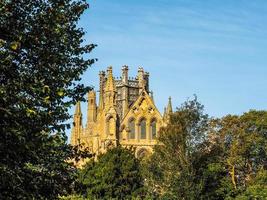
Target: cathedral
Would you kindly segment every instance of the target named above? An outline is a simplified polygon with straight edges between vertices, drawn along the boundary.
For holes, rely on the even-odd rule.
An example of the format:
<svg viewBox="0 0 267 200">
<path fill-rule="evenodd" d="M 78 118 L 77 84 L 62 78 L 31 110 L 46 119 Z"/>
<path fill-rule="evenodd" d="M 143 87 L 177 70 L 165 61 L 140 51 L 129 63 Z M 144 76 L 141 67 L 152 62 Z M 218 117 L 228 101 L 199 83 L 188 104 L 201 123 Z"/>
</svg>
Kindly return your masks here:
<svg viewBox="0 0 267 200">
<path fill-rule="evenodd" d="M 149 73 L 144 71 L 142 67 L 138 69 L 138 73 L 136 77 L 128 77 L 128 66 L 122 66 L 122 77 L 114 79 L 111 66 L 105 71 L 100 71 L 99 76 L 99 99 L 97 105 L 96 95 L 96 91 L 93 90 L 88 93 L 88 101 L 86 126 L 84 127 L 82 123 L 82 115 L 80 102 L 77 103 L 74 116 L 74 121 L 71 136 L 71 144 L 74 145 L 82 144 L 97 155 L 105 152 L 107 148 L 111 145 L 115 146 L 119 144 L 125 147 L 134 147 L 136 156 L 140 158 L 152 153 L 153 145 L 157 143 L 156 139 L 159 133 L 159 129 L 167 123 L 169 115 L 172 111 L 171 99 L 170 98 L 167 106 L 164 110 L 163 117 L 158 110 L 153 99 L 153 93 L 149 89 Z"/>
</svg>

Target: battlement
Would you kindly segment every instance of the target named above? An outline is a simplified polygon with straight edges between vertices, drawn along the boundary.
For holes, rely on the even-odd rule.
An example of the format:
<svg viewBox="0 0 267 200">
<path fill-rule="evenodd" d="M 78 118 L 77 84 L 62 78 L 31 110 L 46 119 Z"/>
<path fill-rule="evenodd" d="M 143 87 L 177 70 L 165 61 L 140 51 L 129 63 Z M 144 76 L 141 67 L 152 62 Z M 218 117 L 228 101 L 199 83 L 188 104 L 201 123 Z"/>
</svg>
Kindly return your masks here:
<svg viewBox="0 0 267 200">
<path fill-rule="evenodd" d="M 131 105 L 135 102 L 142 90 L 146 90 L 149 95 L 149 73 L 144 71 L 143 67 L 139 67 L 136 77 L 129 77 L 128 75 L 129 67 L 125 65 L 121 68 L 121 77 L 114 77 L 113 74 L 112 68 L 113 67 L 109 66 L 106 71 L 99 71 L 99 89 L 100 93 L 99 98 L 99 105 L 103 106 L 108 102 L 104 99 L 111 94 L 106 95 L 108 91 L 110 94 L 110 90 L 114 90 L 114 102 L 120 118 L 122 118 Z"/>
<path fill-rule="evenodd" d="M 87 121 L 86 127 L 83 127 L 82 122 L 82 115 L 80 103 L 77 104 L 74 119 L 74 125 L 72 129 L 72 136 L 71 143 L 74 144 L 83 143 L 93 152 L 97 154 L 104 153 L 110 144 L 116 145 L 119 144 L 126 147 L 134 146 L 136 149 L 136 156 L 139 157 L 146 152 L 152 152 L 152 147 L 156 144 L 156 140 L 159 130 L 164 124 L 163 118 L 155 105 L 153 98 L 153 93 L 149 91 L 149 73 L 144 71 L 143 67 L 139 67 L 136 77 L 129 77 L 128 74 L 129 68 L 125 65 L 121 68 L 122 72 L 120 77 L 114 77 L 112 67 L 108 67 L 106 71 L 99 71 L 99 99 L 97 104 L 97 96 L 95 91 L 90 91 L 88 94 Z M 171 102 L 170 98 L 166 113 L 164 113 L 164 119 L 168 120 L 168 112 L 172 112 Z"/>
<path fill-rule="evenodd" d="M 120 87 L 125 86 L 138 88 L 143 89 L 142 87 L 143 87 L 148 90 L 146 91 L 149 93 L 148 89 L 149 87 L 149 72 L 145 72 L 143 68 L 141 67 L 138 68 L 138 74 L 134 77 L 129 77 L 128 74 L 129 67 L 127 65 L 123 65 L 121 70 L 122 70 L 121 76 L 116 76 L 116 77 L 112 75 L 115 83 L 115 87 Z M 104 88 L 105 87 L 105 83 L 107 79 L 108 75 L 108 73 L 112 73 L 112 68 L 113 67 L 109 66 L 106 71 L 101 71 L 99 72 L 100 82 L 100 87 Z"/>
</svg>

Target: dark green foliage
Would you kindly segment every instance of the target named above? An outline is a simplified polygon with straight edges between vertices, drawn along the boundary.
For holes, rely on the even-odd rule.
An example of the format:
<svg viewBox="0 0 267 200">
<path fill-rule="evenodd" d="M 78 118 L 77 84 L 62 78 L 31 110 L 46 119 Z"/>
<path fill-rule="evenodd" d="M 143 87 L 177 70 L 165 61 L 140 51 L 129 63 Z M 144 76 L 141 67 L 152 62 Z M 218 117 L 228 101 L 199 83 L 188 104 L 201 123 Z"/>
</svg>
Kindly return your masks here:
<svg viewBox="0 0 267 200">
<path fill-rule="evenodd" d="M 240 116 L 233 116 L 229 115 L 220 119 L 209 119 L 203 112 L 203 106 L 197 102 L 196 97 L 193 101 L 188 101 L 179 108 L 170 118 L 169 124 L 161 130 L 159 138 L 159 144 L 154 148 L 154 153 L 145 164 L 145 175 L 149 193 L 153 196 L 162 199 L 257 199 L 265 198 L 266 187 L 267 183 L 265 170 L 266 172 L 267 154 L 267 111 L 251 111 Z"/>
<path fill-rule="evenodd" d="M 140 170 L 140 164 L 138 159 L 134 155 L 132 150 L 128 149 L 127 149 L 120 146 L 109 149 L 106 154 L 99 156 L 97 162 L 93 161 L 90 162 L 85 165 L 84 169 L 81 170 L 80 176 L 80 180 L 84 186 L 83 194 L 89 198 L 96 199 L 130 199 L 142 195 L 143 191 L 143 181 Z"/>
<path fill-rule="evenodd" d="M 0 92 L 1 98 L 0 109 L 1 123 L 0 138 L 0 199 L 41 199 L 45 198 L 54 199 L 59 194 L 67 194 L 74 188 L 75 174 L 75 169 L 71 163 L 66 161 L 77 156 L 77 150 L 66 144 L 65 129 L 67 125 L 66 120 L 70 118 L 67 110 L 90 89 L 78 83 L 80 76 L 95 60 L 85 60 L 82 55 L 90 52 L 96 45 L 82 45 L 84 33 L 82 29 L 77 27 L 77 22 L 88 5 L 84 0 L 1 0 L 0 5 L 0 73 L 1 77 Z"/>
<path fill-rule="evenodd" d="M 134 156 L 131 150 L 124 149 L 120 146 L 109 150 L 106 154 L 100 156 L 97 162 L 93 161 L 89 162 L 81 172 L 77 184 L 78 175 L 77 170 L 71 161 L 87 155 L 78 149 L 66 144 L 65 130 L 68 125 L 65 121 L 70 118 L 67 110 L 80 99 L 90 88 L 78 83 L 82 74 L 95 60 L 85 59 L 83 55 L 89 53 L 96 45 L 83 45 L 83 30 L 77 27 L 77 23 L 81 15 L 88 6 L 85 0 L 0 0 L 0 149 L 0 199 L 56 199 L 60 195 L 64 195 L 68 199 L 74 198 L 82 200 L 82 196 L 69 196 L 74 190 L 91 199 L 124 199 L 139 198 L 166 199 L 266 199 L 267 187 L 267 111 L 251 111 L 240 116 L 229 115 L 220 119 L 210 119 L 203 112 L 203 106 L 195 99 L 184 103 L 170 118 L 170 123 L 161 130 L 161 134 L 153 155 L 145 161 L 143 172 L 145 179 L 141 175 L 139 162 Z"/>
</svg>

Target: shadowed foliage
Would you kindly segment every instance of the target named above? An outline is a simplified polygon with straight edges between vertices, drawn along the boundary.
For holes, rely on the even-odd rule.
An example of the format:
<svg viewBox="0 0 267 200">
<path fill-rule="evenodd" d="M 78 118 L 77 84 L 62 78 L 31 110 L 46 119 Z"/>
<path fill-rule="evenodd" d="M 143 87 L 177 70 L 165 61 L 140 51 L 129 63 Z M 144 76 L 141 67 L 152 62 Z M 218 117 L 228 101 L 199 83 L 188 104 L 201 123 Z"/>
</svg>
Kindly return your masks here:
<svg viewBox="0 0 267 200">
<path fill-rule="evenodd" d="M 85 59 L 82 55 L 90 52 L 96 45 L 82 45 L 84 32 L 81 28 L 77 27 L 77 23 L 81 15 L 88 6 L 85 0 L 1 0 L 0 5 L 0 69 L 1 77 L 0 92 L 1 96 L 0 119 L 1 128 L 0 141 L 0 199 L 54 199 L 60 194 L 67 194 L 73 190 L 76 177 L 76 170 L 72 163 L 65 161 L 79 157 L 77 148 L 73 148 L 66 143 L 65 130 L 67 126 L 66 120 L 70 118 L 67 110 L 90 89 L 78 83 L 80 76 L 94 61 L 93 59 Z"/>
<path fill-rule="evenodd" d="M 143 192 L 143 180 L 141 175 L 140 168 L 139 160 L 135 158 L 133 150 L 124 148 L 120 146 L 109 149 L 105 154 L 98 157 L 98 161 L 92 161 L 86 164 L 83 170 L 81 170 L 79 178 L 84 187 L 83 193 L 87 198 L 92 199 L 131 199 L 138 196 L 142 196 Z"/>
</svg>

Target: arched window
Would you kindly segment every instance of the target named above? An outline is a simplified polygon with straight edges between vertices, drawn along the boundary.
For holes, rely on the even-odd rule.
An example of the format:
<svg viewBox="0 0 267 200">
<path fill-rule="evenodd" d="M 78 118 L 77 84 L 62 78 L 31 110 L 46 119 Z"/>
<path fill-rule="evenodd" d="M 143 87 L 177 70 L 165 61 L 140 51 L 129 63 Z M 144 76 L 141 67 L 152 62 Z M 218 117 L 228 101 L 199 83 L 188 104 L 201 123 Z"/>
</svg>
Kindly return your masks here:
<svg viewBox="0 0 267 200">
<path fill-rule="evenodd" d="M 153 120 L 150 125 L 151 129 L 151 137 L 152 139 L 156 139 L 156 120 Z"/>
<path fill-rule="evenodd" d="M 144 119 L 143 118 L 140 122 L 140 139 L 146 139 L 146 120 Z"/>
<path fill-rule="evenodd" d="M 135 123 L 134 119 L 131 119 L 129 122 L 128 127 L 129 125 L 129 139 L 135 139 Z"/>
</svg>

